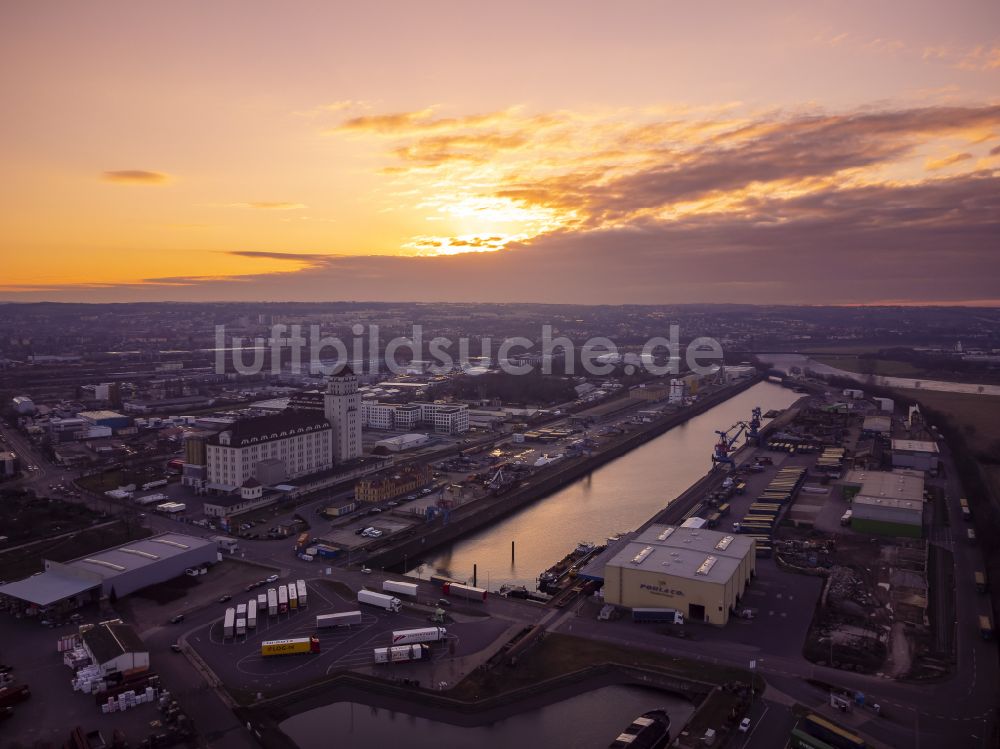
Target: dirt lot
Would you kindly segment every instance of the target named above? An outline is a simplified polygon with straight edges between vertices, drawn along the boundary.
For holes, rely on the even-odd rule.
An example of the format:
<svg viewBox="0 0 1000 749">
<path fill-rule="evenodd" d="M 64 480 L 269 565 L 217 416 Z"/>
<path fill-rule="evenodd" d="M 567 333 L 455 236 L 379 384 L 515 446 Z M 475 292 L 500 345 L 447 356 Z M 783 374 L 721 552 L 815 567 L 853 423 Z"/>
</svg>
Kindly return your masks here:
<svg viewBox="0 0 1000 749">
<path fill-rule="evenodd" d="M 34 493 L 11 489 L 0 491 L 0 526 L 8 540 L 4 542 L 4 546 L 11 546 L 88 527 L 102 520 L 101 516 L 80 504 L 72 504 L 59 499 L 37 498 Z"/>
</svg>

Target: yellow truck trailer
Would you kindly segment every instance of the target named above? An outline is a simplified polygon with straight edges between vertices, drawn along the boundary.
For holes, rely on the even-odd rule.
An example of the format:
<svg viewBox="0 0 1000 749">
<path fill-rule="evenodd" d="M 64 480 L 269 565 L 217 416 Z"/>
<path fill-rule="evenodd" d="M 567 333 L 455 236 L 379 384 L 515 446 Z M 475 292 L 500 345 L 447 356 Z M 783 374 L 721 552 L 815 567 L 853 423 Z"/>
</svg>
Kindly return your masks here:
<svg viewBox="0 0 1000 749">
<path fill-rule="evenodd" d="M 320 653 L 320 642 L 316 636 L 308 637 L 267 641 L 261 642 L 261 655 L 265 657 L 271 656 L 316 653 Z"/>
</svg>

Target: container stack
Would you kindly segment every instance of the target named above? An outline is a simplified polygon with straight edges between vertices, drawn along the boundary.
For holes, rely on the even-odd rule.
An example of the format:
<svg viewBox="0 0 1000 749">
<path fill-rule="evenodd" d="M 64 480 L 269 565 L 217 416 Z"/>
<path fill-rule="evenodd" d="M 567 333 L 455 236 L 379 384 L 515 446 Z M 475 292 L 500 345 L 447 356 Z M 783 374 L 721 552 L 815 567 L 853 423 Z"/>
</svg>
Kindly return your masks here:
<svg viewBox="0 0 1000 749">
<path fill-rule="evenodd" d="M 63 660 L 64 664 L 75 671 L 90 664 L 90 658 L 87 652 L 81 647 L 77 647 L 63 652 Z"/>
<path fill-rule="evenodd" d="M 79 635 L 74 634 L 70 635 L 65 635 L 60 637 L 57 642 L 57 652 L 64 652 L 76 649 L 80 644 L 80 639 Z"/>
<path fill-rule="evenodd" d="M 104 680 L 101 672 L 100 667 L 92 665 L 81 668 L 71 683 L 75 691 L 80 691 L 89 694 L 104 690 Z"/>
<path fill-rule="evenodd" d="M 119 712 L 123 712 L 144 704 L 154 703 L 157 699 L 156 691 L 152 686 L 147 686 L 144 690 L 137 692 L 134 690 L 128 690 L 114 697 L 109 697 L 106 702 L 101 704 L 101 712 L 105 714 Z"/>
</svg>

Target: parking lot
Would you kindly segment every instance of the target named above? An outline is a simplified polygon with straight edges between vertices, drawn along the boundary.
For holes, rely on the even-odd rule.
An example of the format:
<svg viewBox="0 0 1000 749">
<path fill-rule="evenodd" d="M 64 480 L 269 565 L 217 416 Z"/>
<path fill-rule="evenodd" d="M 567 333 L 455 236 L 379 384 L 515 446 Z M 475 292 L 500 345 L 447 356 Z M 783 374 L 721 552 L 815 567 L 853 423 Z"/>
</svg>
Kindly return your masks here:
<svg viewBox="0 0 1000 749">
<path fill-rule="evenodd" d="M 308 607 L 275 616 L 258 615 L 257 627 L 245 635 L 227 639 L 223 637 L 222 610 L 217 618 L 187 635 L 186 640 L 229 687 L 255 690 L 288 689 L 320 679 L 335 670 L 371 667 L 377 672 L 390 668 L 395 675 L 403 673 L 418 678 L 443 660 L 471 655 L 485 648 L 506 630 L 511 622 L 489 618 L 484 611 L 478 615 L 450 614 L 443 626 L 448 630 L 444 642 L 431 643 L 429 662 L 398 663 L 374 666 L 373 648 L 390 646 L 392 630 L 435 626 L 428 619 L 434 608 L 421 604 L 406 604 L 400 613 L 389 613 L 372 606 L 360 604 L 352 597 L 348 598 L 333 586 L 323 582 L 308 584 Z M 320 654 L 263 657 L 260 652 L 261 643 L 268 640 L 319 636 Z M 349 628 L 316 631 L 315 616 L 325 614 L 359 610 L 363 613 L 362 623 Z M 243 602 L 250 594 L 234 596 L 231 606 Z"/>
</svg>

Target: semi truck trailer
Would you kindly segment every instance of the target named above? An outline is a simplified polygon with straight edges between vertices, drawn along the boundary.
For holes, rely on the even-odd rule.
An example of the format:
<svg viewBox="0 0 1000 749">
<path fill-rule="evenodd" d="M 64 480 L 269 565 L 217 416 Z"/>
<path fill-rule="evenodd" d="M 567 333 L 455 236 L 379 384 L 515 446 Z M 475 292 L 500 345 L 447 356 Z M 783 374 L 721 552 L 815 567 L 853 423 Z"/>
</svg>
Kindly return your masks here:
<svg viewBox="0 0 1000 749">
<path fill-rule="evenodd" d="M 297 595 L 299 607 L 304 608 L 308 606 L 307 593 L 307 589 L 305 581 L 299 578 L 296 582 Z"/>
<path fill-rule="evenodd" d="M 235 634 L 238 636 L 242 636 L 246 635 L 247 623 L 245 618 L 241 618 L 237 617 L 235 624 Z"/>
<path fill-rule="evenodd" d="M 374 649 L 374 659 L 375 663 L 391 663 L 402 662 L 426 659 L 429 649 L 427 645 L 423 644 L 412 644 L 408 645 Z"/>
<path fill-rule="evenodd" d="M 316 628 L 320 629 L 338 627 L 348 627 L 362 622 L 362 611 L 353 611 L 347 612 L 322 615 L 316 617 Z"/>
<path fill-rule="evenodd" d="M 684 617 L 683 613 L 674 609 L 660 608 L 634 608 L 632 611 L 634 622 L 649 623 L 661 623 L 684 624 Z"/>
<path fill-rule="evenodd" d="M 395 612 L 400 611 L 401 605 L 401 600 L 392 596 L 374 591 L 364 590 L 359 590 L 357 598 L 358 602 L 376 606 L 386 611 Z"/>
<path fill-rule="evenodd" d="M 235 618 L 236 611 L 235 608 L 227 608 L 224 619 L 224 630 L 223 634 L 224 638 L 231 638 L 234 636 Z"/>
<path fill-rule="evenodd" d="M 293 581 L 292 583 L 287 584 L 287 592 L 289 608 L 293 610 L 298 610 L 298 603 L 297 586 Z"/>
<path fill-rule="evenodd" d="M 431 642 L 436 642 L 444 639 L 447 633 L 446 629 L 442 627 L 427 627 L 423 628 L 393 631 L 392 636 L 392 646 Z"/>
<path fill-rule="evenodd" d="M 484 589 L 462 584 L 448 582 L 443 584 L 443 591 L 446 595 L 458 597 L 476 601 L 485 602 L 488 592 Z"/>
<path fill-rule="evenodd" d="M 247 627 L 250 629 L 255 629 L 257 625 L 257 599 L 252 599 L 248 602 L 247 617 Z"/>
<path fill-rule="evenodd" d="M 313 636 L 311 637 L 297 638 L 265 641 L 261 643 L 261 655 L 265 657 L 271 656 L 316 653 L 320 653 L 320 643 L 317 637 Z"/>
<path fill-rule="evenodd" d="M 417 584 L 398 581 L 387 580 L 382 583 L 383 592 L 409 596 L 415 598 L 418 593 L 418 588 Z"/>
<path fill-rule="evenodd" d="M 278 604 L 278 613 L 283 614 L 288 612 L 288 598 L 287 589 L 283 584 L 277 588 Z"/>
</svg>

